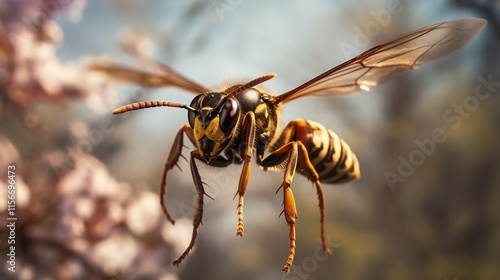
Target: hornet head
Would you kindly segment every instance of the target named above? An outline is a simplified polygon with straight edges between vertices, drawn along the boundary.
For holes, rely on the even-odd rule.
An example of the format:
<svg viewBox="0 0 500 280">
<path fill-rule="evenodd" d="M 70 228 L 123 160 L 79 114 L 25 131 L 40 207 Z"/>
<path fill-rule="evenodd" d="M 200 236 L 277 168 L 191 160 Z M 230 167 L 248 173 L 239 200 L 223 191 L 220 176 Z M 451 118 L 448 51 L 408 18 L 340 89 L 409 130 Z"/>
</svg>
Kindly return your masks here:
<svg viewBox="0 0 500 280">
<path fill-rule="evenodd" d="M 276 75 L 271 73 L 252 80 L 242 85 L 232 87 L 226 92 L 216 92 L 200 94 L 195 97 L 189 106 L 187 105 L 163 101 L 155 101 L 137 102 L 122 106 L 114 110 L 112 114 L 119 114 L 131 111 L 136 110 L 154 107 L 168 107 L 183 108 L 188 110 L 188 116 L 189 124 L 193 130 L 198 150 L 207 162 L 220 154 L 231 142 L 236 134 L 237 125 L 242 117 L 240 105 L 234 97 L 235 95 L 255 86 L 274 77 Z"/>
<path fill-rule="evenodd" d="M 200 94 L 193 99 L 189 107 L 195 109 L 188 111 L 188 119 L 196 140 L 197 148 L 205 159 L 209 160 L 217 156 L 232 142 L 236 129 L 241 117 L 240 103 L 234 98 L 228 98 L 226 93 L 214 92 L 212 93 Z"/>
</svg>

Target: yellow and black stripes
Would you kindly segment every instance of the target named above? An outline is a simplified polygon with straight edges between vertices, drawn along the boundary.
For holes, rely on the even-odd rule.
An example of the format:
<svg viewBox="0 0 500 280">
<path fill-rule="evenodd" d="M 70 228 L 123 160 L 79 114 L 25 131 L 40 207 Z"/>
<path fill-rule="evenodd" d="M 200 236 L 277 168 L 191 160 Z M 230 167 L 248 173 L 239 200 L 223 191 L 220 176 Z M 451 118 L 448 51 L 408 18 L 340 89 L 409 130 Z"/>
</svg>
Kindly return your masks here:
<svg viewBox="0 0 500 280">
<path fill-rule="evenodd" d="M 328 183 L 340 183 L 359 178 L 360 176 L 359 164 L 356 156 L 345 142 L 337 135 L 320 124 L 310 121 L 305 121 L 310 130 L 313 132 L 314 136 L 311 143 L 314 148 L 315 153 L 311 151 L 309 155 L 313 165 L 318 173 L 321 182 Z"/>
<path fill-rule="evenodd" d="M 359 178 L 360 176 L 359 164 L 357 158 L 348 145 L 337 135 L 320 124 L 312 121 L 301 119 L 296 119 L 288 124 L 283 132 L 272 147 L 278 147 L 290 141 L 301 141 L 306 148 L 311 162 L 319 176 L 319 180 L 324 183 L 340 183 Z"/>
</svg>

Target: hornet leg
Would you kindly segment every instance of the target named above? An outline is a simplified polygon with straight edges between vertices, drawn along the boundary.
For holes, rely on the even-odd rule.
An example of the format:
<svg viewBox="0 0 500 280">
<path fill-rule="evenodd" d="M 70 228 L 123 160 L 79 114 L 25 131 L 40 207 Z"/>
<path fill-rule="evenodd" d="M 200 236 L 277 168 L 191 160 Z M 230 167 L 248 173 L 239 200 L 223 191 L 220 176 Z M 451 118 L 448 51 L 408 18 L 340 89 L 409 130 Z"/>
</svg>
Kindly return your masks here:
<svg viewBox="0 0 500 280">
<path fill-rule="evenodd" d="M 282 188 L 283 190 L 283 199 L 284 209 L 282 213 L 284 213 L 285 219 L 290 229 L 289 235 L 290 243 L 289 255 L 285 264 L 282 270 L 287 272 L 289 271 L 294 259 L 296 246 L 295 243 L 296 239 L 295 226 L 295 220 L 298 218 L 293 193 L 291 189 L 291 185 L 295 171 L 297 167 L 297 163 L 299 156 L 298 147 L 300 142 L 290 142 L 277 150 L 264 159 L 260 164 L 264 167 L 273 167 L 285 165 L 285 171 L 283 180 L 281 185 L 277 192 Z"/>
<path fill-rule="evenodd" d="M 190 167 L 193 179 L 198 196 L 197 199 L 193 219 L 193 228 L 191 240 L 187 248 L 178 259 L 173 262 L 173 265 L 178 266 L 182 261 L 189 253 L 195 245 L 195 241 L 197 237 L 197 230 L 202 223 L 203 209 L 203 200 L 205 193 L 202 181 L 196 165 L 195 159 L 201 159 L 200 153 L 196 150 L 191 152 L 190 161 Z"/>
<path fill-rule="evenodd" d="M 195 138 L 191 128 L 188 124 L 184 124 L 179 130 L 176 135 L 174 141 L 166 161 L 165 164 L 161 179 L 159 191 L 160 200 L 160 204 L 165 215 L 168 220 L 174 225 L 175 221 L 171 216 L 168 211 L 166 207 L 164 199 L 167 174 L 173 167 L 177 165 L 180 156 L 182 156 L 182 149 L 184 145 L 183 134 L 185 132 L 189 139 L 195 146 Z"/>
<path fill-rule="evenodd" d="M 299 119 L 290 122 L 278 138 L 276 144 L 279 147 L 291 142 L 296 141 L 299 143 L 299 155 L 298 168 L 299 172 L 315 185 L 317 194 L 319 210 L 320 210 L 320 231 L 323 250 L 328 254 L 332 254 L 326 243 L 325 234 L 325 206 L 323 189 L 319 180 L 319 176 L 311 162 L 309 156 L 307 149 L 303 144 L 303 141 L 307 140 L 309 131 L 307 124 L 304 120 Z"/>
<path fill-rule="evenodd" d="M 236 235 L 243 236 L 244 231 L 243 222 L 243 211 L 244 195 L 247 187 L 250 174 L 250 169 L 251 165 L 250 162 L 252 155 L 256 132 L 255 115 L 252 111 L 245 114 L 242 125 L 241 134 L 245 141 L 243 142 L 245 146 L 243 148 L 243 165 L 242 172 L 240 178 L 237 192 L 234 196 L 238 195 L 239 197 L 237 209 L 238 222 L 237 225 Z"/>
</svg>

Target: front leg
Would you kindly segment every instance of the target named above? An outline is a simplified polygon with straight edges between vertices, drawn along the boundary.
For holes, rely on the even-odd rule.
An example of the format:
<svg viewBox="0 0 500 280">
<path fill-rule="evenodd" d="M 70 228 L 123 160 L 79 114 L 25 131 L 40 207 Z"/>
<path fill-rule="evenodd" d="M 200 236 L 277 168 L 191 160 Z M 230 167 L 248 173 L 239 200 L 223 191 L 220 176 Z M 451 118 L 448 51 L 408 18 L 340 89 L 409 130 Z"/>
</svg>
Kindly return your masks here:
<svg viewBox="0 0 500 280">
<path fill-rule="evenodd" d="M 245 114 L 243 121 L 241 132 L 241 136 L 244 141 L 245 146 L 243 148 L 243 166 L 242 171 L 239 182 L 237 194 L 236 192 L 235 196 L 239 195 L 237 210 L 238 221 L 237 225 L 236 236 L 243 236 L 244 231 L 243 222 L 243 211 L 244 195 L 247 187 L 250 174 L 250 169 L 251 165 L 250 162 L 252 155 L 256 132 L 255 115 L 252 111 Z"/>
<path fill-rule="evenodd" d="M 193 145 L 196 145 L 194 135 L 191 128 L 188 124 L 184 124 L 178 131 L 176 135 L 172 146 L 166 161 L 165 164 L 162 175 L 159 190 L 160 204 L 165 215 L 168 220 L 174 225 L 175 221 L 171 216 L 168 211 L 166 207 L 164 198 L 165 192 L 165 187 L 167 179 L 167 174 L 172 168 L 178 164 L 179 157 L 182 156 L 182 149 L 184 145 L 184 141 L 183 137 L 184 133 L 186 134 Z"/>
<path fill-rule="evenodd" d="M 202 181 L 196 164 L 195 159 L 203 160 L 201 153 L 197 150 L 191 152 L 190 161 L 190 168 L 192 175 L 197 194 L 197 200 L 195 205 L 195 209 L 193 219 L 193 228 L 192 235 L 190 243 L 186 249 L 180 257 L 172 263 L 177 267 L 182 261 L 189 253 L 195 245 L 195 241 L 197 237 L 197 231 L 199 227 L 202 223 L 203 209 L 203 201 L 204 195 L 209 195 L 205 193 Z M 210 166 L 219 167 L 226 167 L 231 164 L 233 158 L 225 158 L 221 156 L 216 156 L 209 164 Z"/>
<path fill-rule="evenodd" d="M 193 228 L 191 240 L 187 248 L 179 258 L 173 262 L 173 265 L 178 266 L 182 261 L 189 253 L 195 245 L 195 241 L 197 237 L 197 231 L 202 222 L 203 210 L 203 201 L 205 193 L 202 181 L 196 164 L 195 159 L 202 159 L 201 155 L 199 151 L 196 150 L 191 152 L 190 161 L 190 167 L 194 183 L 197 193 L 197 199 L 193 219 Z"/>
</svg>

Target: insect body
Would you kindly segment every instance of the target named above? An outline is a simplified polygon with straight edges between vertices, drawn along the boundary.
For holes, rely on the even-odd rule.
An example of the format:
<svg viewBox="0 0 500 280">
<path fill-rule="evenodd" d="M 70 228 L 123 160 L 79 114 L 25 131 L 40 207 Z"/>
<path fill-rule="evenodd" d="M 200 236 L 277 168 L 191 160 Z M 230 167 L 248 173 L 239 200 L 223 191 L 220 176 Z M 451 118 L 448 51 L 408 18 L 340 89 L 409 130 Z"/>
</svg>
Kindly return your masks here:
<svg viewBox="0 0 500 280">
<path fill-rule="evenodd" d="M 161 106 L 183 108 L 188 111 L 188 122 L 181 127 L 177 133 L 166 161 L 160 184 L 160 203 L 165 215 L 170 222 L 175 223 L 167 210 L 164 200 L 167 173 L 176 166 L 182 154 L 185 137 L 197 147 L 190 154 L 189 162 L 192 176 L 198 196 L 196 201 L 191 242 L 181 256 L 173 264 L 180 264 L 194 246 L 198 229 L 202 222 L 205 191 L 197 166 L 197 160 L 214 167 L 225 167 L 231 164 L 243 164 L 236 194 L 238 198 L 236 235 L 244 236 L 243 217 L 244 196 L 250 173 L 250 163 L 253 157 L 262 169 L 284 171 L 283 180 L 278 190 L 283 192 L 283 213 L 289 228 L 290 249 L 283 270 L 288 272 L 295 257 L 295 221 L 298 217 L 291 185 L 296 171 L 303 175 L 315 185 L 319 202 L 320 216 L 320 233 L 324 251 L 330 253 L 325 241 L 324 224 L 325 202 L 321 183 L 339 183 L 360 177 L 358 160 L 347 144 L 334 133 L 318 123 L 302 119 L 293 120 L 282 131 L 278 131 L 280 107 L 290 101 L 304 96 L 319 95 L 338 97 L 369 89 L 383 81 L 401 74 L 419 65 L 445 56 L 462 47 L 479 34 L 486 24 L 486 20 L 470 18 L 440 23 L 417 30 L 375 47 L 289 91 L 277 96 L 266 92 L 256 86 L 274 77 L 274 74 L 268 74 L 246 83 L 233 85 L 216 91 L 211 91 L 184 77 L 166 66 L 155 63 L 160 72 L 154 74 L 131 69 L 115 64 L 94 64 L 90 69 L 103 72 L 113 77 L 150 87 L 175 86 L 197 94 L 189 105 L 160 101 L 137 102 L 117 108 L 113 113 L 118 114 L 139 109 Z"/>
<path fill-rule="evenodd" d="M 359 169 L 359 164 L 356 156 L 345 142 L 333 132 L 320 124 L 309 120 L 297 119 L 288 124 L 283 133 L 282 137 L 278 138 L 277 143 L 273 146 L 280 147 L 285 143 L 292 141 L 300 141 L 304 146 L 308 154 L 309 159 L 315 170 L 318 173 L 319 181 L 325 183 L 342 183 L 350 180 L 359 178 L 360 174 Z"/>
</svg>

